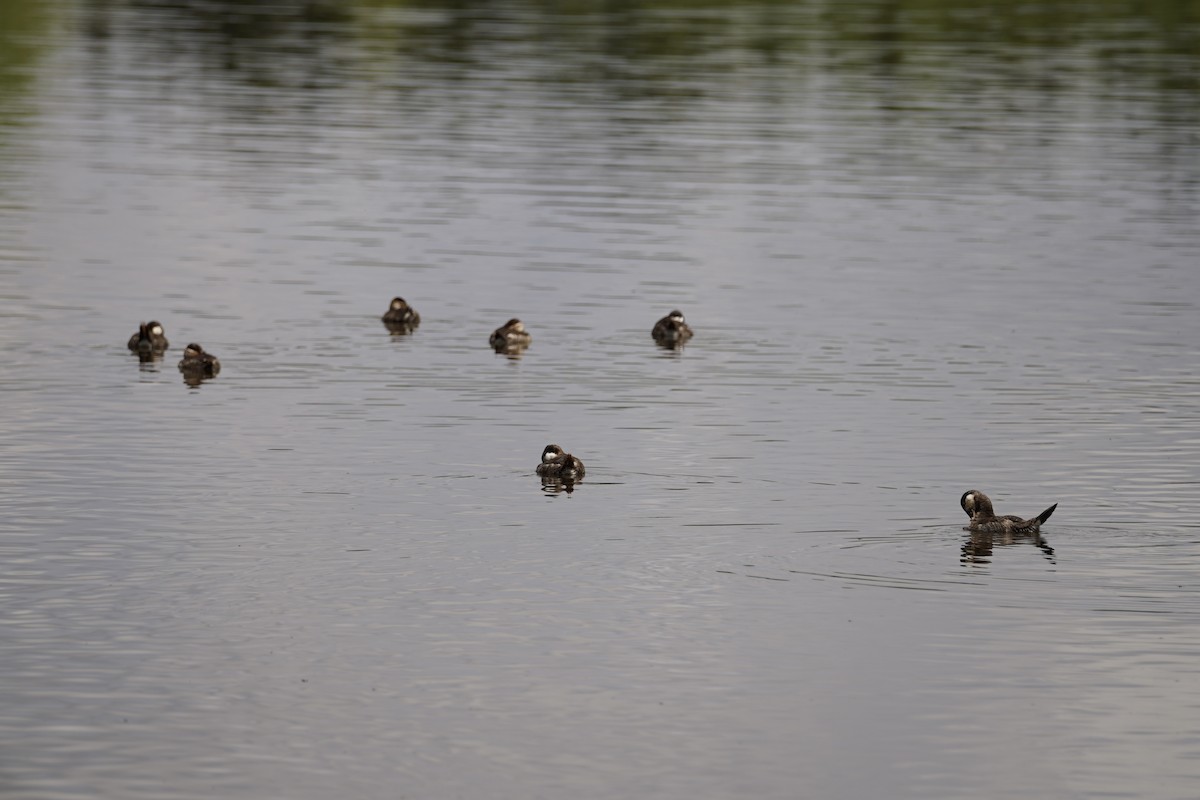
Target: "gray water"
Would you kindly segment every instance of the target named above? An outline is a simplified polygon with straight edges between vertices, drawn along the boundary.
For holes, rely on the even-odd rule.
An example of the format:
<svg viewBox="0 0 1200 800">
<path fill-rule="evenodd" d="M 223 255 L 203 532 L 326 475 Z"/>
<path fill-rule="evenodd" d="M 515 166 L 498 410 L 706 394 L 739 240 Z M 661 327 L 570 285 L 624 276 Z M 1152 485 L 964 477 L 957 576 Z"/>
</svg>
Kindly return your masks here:
<svg viewBox="0 0 1200 800">
<path fill-rule="evenodd" d="M 1195 798 L 1200 772 L 1200 15 L 1196 4 L 721 3 L 468 3 L 0 2 L 0 796 L 18 798 L 721 798 Z M 970 487 L 990 493 L 1000 512 L 1030 516 L 1057 501 L 1042 542 L 971 539 L 957 498 Z M 533 469 L 551 440 L 584 459 L 588 476 L 569 493 L 542 486 Z M 162 361 L 141 365 L 124 343 L 146 319 L 162 320 L 172 346 Z M 697 335 L 679 352 L 655 347 L 649 328 L 672 307 L 683 310 Z M 190 387 L 174 366 L 191 340 L 221 357 L 220 376 Z M 518 359 L 492 353 L 487 335 L 513 315 L 527 322 L 534 344 Z M 378 318 L 398 294 L 424 317 L 413 335 L 391 336 Z"/>
</svg>

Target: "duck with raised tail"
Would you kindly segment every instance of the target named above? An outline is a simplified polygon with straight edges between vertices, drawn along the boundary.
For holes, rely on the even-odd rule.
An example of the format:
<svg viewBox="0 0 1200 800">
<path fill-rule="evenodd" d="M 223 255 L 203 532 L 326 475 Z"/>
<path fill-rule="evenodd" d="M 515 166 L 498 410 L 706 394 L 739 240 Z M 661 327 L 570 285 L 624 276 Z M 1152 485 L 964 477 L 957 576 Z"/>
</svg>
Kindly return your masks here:
<svg viewBox="0 0 1200 800">
<path fill-rule="evenodd" d="M 971 520 L 965 530 L 987 533 L 1014 533 L 1023 534 L 1036 533 L 1040 530 L 1040 526 L 1048 520 L 1057 506 L 1057 502 L 1033 518 L 1026 519 L 1012 515 L 997 516 L 994 512 L 992 502 L 987 495 L 978 490 L 967 490 L 960 499 L 961 506 Z"/>
<path fill-rule="evenodd" d="M 544 449 L 541 462 L 535 470 L 538 475 L 566 480 L 574 480 L 584 476 L 585 470 L 583 463 L 578 457 L 566 452 L 556 444 L 549 444 Z"/>
</svg>

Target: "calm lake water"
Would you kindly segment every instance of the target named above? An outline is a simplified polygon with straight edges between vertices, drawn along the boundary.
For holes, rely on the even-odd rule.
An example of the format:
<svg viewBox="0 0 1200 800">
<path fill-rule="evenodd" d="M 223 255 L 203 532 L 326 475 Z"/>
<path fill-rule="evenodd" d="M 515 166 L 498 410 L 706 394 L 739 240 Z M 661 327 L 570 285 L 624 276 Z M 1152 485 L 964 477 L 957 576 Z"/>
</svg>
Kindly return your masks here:
<svg viewBox="0 0 1200 800">
<path fill-rule="evenodd" d="M 113 2 L 0 0 L 0 797 L 13 798 L 1195 798 L 1200 781 L 1200 11 L 1196 3 L 761 3 Z M 970 487 L 990 493 L 999 512 L 1030 516 L 1057 501 L 1042 542 L 971 539 L 957 500 Z M 553 440 L 584 459 L 588 476 L 566 493 L 533 475 L 543 446 Z M 172 345 L 163 360 L 140 365 L 125 341 L 147 319 L 162 321 Z M 189 387 L 175 365 L 192 340 L 221 357 L 220 376 Z M 656 347 L 649 330 L 672 307 L 683 310 L 697 335 L 679 352 Z M 519 358 L 492 353 L 487 335 L 512 316 L 525 320 L 534 342 Z M 424 318 L 412 335 L 391 336 L 378 318 L 398 294 Z"/>
</svg>

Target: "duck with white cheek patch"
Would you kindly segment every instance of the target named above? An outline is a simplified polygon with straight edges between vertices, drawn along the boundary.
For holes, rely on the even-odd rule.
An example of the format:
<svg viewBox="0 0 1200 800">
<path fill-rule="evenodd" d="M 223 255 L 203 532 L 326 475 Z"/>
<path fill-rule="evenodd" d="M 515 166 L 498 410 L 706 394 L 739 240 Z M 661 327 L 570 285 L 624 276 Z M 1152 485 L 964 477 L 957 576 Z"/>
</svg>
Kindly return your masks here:
<svg viewBox="0 0 1200 800">
<path fill-rule="evenodd" d="M 494 331 L 489 338 L 489 343 L 497 353 L 509 353 L 526 348 L 531 344 L 532 336 L 527 331 L 523 323 L 517 318 L 512 318 L 502 326 Z"/>
<path fill-rule="evenodd" d="M 536 469 L 537 474 L 546 477 L 552 477 L 567 480 L 575 480 L 584 476 L 585 470 L 583 463 L 578 457 L 566 452 L 556 444 L 549 444 L 544 449 L 541 462 Z"/>
<path fill-rule="evenodd" d="M 394 297 L 388 309 L 382 317 L 382 323 L 393 333 L 398 334 L 411 333 L 420 323 L 421 319 L 419 313 L 414 309 L 401 297 Z"/>
<path fill-rule="evenodd" d="M 141 323 L 138 331 L 131 336 L 128 342 L 128 349 L 137 354 L 143 360 L 154 357 L 160 356 L 170 347 L 162 324 L 156 321 Z"/>
<path fill-rule="evenodd" d="M 680 347 L 693 336 L 693 332 L 686 322 L 683 313 L 678 310 L 672 310 L 668 315 L 659 320 L 652 329 L 652 337 L 661 346 L 669 348 L 676 348 Z"/>
<path fill-rule="evenodd" d="M 1057 506 L 1057 502 L 1033 518 L 1026 519 L 1011 515 L 999 516 L 995 515 L 990 497 L 978 490 L 967 490 L 960 499 L 961 506 L 970 519 L 969 523 L 964 530 L 986 533 L 1012 533 L 1021 534 L 1036 533 L 1040 530 L 1040 526 L 1048 520 Z"/>
<path fill-rule="evenodd" d="M 199 344 L 191 343 L 185 349 L 182 360 L 178 363 L 178 368 L 183 375 L 185 383 L 191 386 L 198 386 L 202 381 L 207 380 L 215 376 L 220 372 L 221 366 L 218 358 L 214 355 L 205 351 Z"/>
</svg>

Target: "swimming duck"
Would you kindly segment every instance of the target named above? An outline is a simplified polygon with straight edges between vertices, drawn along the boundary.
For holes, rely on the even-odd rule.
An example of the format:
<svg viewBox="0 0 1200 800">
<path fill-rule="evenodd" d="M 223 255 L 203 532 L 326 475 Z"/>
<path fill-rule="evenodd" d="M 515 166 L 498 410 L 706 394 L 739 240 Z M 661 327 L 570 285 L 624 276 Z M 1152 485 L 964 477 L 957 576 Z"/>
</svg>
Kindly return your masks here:
<svg viewBox="0 0 1200 800">
<path fill-rule="evenodd" d="M 567 480 L 572 480 L 583 477 L 585 473 L 584 465 L 580 459 L 569 453 L 564 452 L 562 448 L 556 444 L 549 444 L 544 449 L 541 462 L 536 469 L 536 473 L 543 476 L 554 477 Z"/>
<path fill-rule="evenodd" d="M 1041 525 L 1048 520 L 1056 508 L 1057 502 L 1033 518 L 1025 519 L 1012 515 L 996 516 L 993 510 L 992 502 L 988 496 L 978 490 L 967 490 L 960 499 L 960 505 L 971 519 L 965 530 L 989 533 L 1037 533 Z"/>
<path fill-rule="evenodd" d="M 681 345 L 693 336 L 693 331 L 687 324 L 681 311 L 673 309 L 669 314 L 658 321 L 653 327 L 652 335 L 656 342 L 665 347 L 677 347 Z"/>
<path fill-rule="evenodd" d="M 137 332 L 132 335 L 128 342 L 128 348 L 132 351 L 139 354 L 160 354 L 168 348 L 169 344 L 162 325 L 157 320 L 146 323 L 141 323 Z"/>
<path fill-rule="evenodd" d="M 559 477 L 565 480 L 574 480 L 584 477 L 585 473 L 585 469 L 582 461 L 578 458 L 568 453 L 563 456 L 563 462 Z"/>
<path fill-rule="evenodd" d="M 532 339 L 531 335 L 526 331 L 523 323 L 518 318 L 512 318 L 504 325 L 493 332 L 489 339 L 490 345 L 498 352 L 528 347 Z"/>
<path fill-rule="evenodd" d="M 179 370 L 187 375 L 203 378 L 215 376 L 220 370 L 220 364 L 217 357 L 205 351 L 199 344 L 191 343 L 185 348 L 182 360 L 178 364 Z"/>
<path fill-rule="evenodd" d="M 420 316 L 402 297 L 395 297 L 391 302 L 389 308 L 382 317 L 383 324 L 394 332 L 409 332 L 420 324 Z"/>
</svg>

